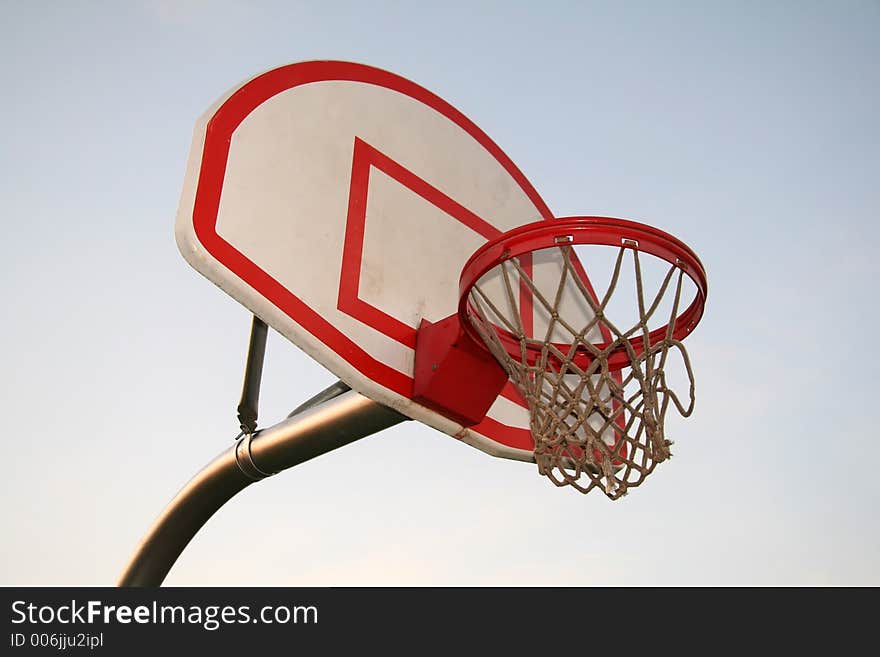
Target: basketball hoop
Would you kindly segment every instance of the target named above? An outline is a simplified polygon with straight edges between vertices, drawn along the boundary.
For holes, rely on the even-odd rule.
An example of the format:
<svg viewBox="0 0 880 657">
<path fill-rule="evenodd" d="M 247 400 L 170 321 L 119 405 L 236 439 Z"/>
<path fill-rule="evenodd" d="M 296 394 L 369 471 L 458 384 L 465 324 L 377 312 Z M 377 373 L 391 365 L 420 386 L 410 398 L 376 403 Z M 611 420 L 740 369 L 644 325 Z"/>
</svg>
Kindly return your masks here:
<svg viewBox="0 0 880 657">
<path fill-rule="evenodd" d="M 196 123 L 174 230 L 180 252 L 193 267 L 254 314 L 238 419 L 241 431 L 235 444 L 200 472 L 175 497 L 145 537 L 119 582 L 123 585 L 158 585 L 191 537 L 221 505 L 248 484 L 407 419 L 417 420 L 493 456 L 535 463 L 558 486 L 569 485 L 585 493 L 597 487 L 614 500 L 642 482 L 670 454 L 664 421 L 670 402 L 686 417 L 694 407 L 694 378 L 682 341 L 701 320 L 707 289 L 705 272 L 697 256 L 677 238 L 643 224 L 603 217 L 555 218 L 539 193 L 498 145 L 460 111 L 422 86 L 389 72 L 355 63 L 324 60 L 290 64 L 262 73 L 222 95 Z M 260 383 L 268 328 L 272 328 L 333 373 L 340 380 L 296 409 L 283 423 L 257 430 Z M 616 254 L 605 293 L 595 293 L 603 255 Z M 675 393 L 674 359 L 681 360 L 688 390 L 687 407 Z M 631 282 L 634 295 L 618 303 Z M 454 281 L 463 262 L 458 297 Z M 652 277 L 651 262 L 664 272 Z"/>
<path fill-rule="evenodd" d="M 604 217 L 575 217 L 529 224 L 509 231 L 480 247 L 465 264 L 460 279 L 460 302 L 457 315 L 425 328 L 427 344 L 439 340 L 440 327 L 453 320 L 456 329 L 445 329 L 453 348 L 445 361 L 465 379 L 480 378 L 473 358 L 465 365 L 460 354 L 488 350 L 527 403 L 537 468 L 558 486 L 571 485 L 584 494 L 597 487 L 614 500 L 642 482 L 669 455 L 671 442 L 665 436 L 665 415 L 670 403 L 686 418 L 694 407 L 694 377 L 682 340 L 692 332 L 702 316 L 707 290 L 705 271 L 697 256 L 683 243 L 667 233 L 636 222 Z M 574 247 L 581 245 L 604 246 L 618 250 L 606 292 L 600 296 L 594 291 Z M 637 320 L 622 326 L 607 313 L 611 300 L 621 293 L 621 274 L 628 262 L 632 269 Z M 688 381 L 688 402 L 685 406 L 668 384 L 666 368 L 672 355 L 680 357 Z M 656 293 L 647 298 L 641 258 L 646 254 L 666 269 Z M 697 287 L 692 303 L 679 313 L 685 276 Z M 438 402 L 448 416 L 460 402 L 450 402 L 451 393 Z M 668 318 L 657 319 L 659 307 L 672 306 Z M 554 267 L 541 267 L 552 259 Z"/>
<path fill-rule="evenodd" d="M 597 486 L 614 500 L 639 483 L 670 455 L 670 441 L 665 438 L 664 419 L 670 400 L 684 417 L 691 414 L 694 403 L 694 378 L 682 341 L 701 319 L 707 290 L 705 271 L 696 255 L 678 239 L 649 226 L 613 218 L 579 217 L 531 224 L 513 230 L 479 248 L 464 267 L 461 278 L 459 316 L 463 330 L 486 347 L 498 361 L 528 404 L 538 469 L 558 485 L 570 485 L 585 493 Z M 607 292 L 599 299 L 588 283 L 574 253 L 574 245 L 605 245 L 619 249 Z M 638 322 L 620 328 L 605 312 L 617 286 L 626 259 L 631 259 L 637 288 Z M 538 286 L 525 263 L 536 251 L 554 249 L 564 265 L 554 287 Z M 667 384 L 664 368 L 672 351 L 681 355 L 689 382 L 689 403 L 685 407 Z M 652 301 L 645 300 L 640 253 L 669 262 L 669 268 Z M 516 300 L 523 292 L 550 318 L 539 336 L 511 309 L 522 308 Z M 651 330 L 648 324 L 666 294 L 673 294 L 671 315 L 664 326 Z M 561 302 L 574 296 L 591 311 L 585 324 L 583 315 L 567 317 Z M 698 291 L 692 303 L 679 314 L 684 275 L 694 282 Z M 494 279 L 497 283 L 495 296 L 481 282 Z"/>
</svg>

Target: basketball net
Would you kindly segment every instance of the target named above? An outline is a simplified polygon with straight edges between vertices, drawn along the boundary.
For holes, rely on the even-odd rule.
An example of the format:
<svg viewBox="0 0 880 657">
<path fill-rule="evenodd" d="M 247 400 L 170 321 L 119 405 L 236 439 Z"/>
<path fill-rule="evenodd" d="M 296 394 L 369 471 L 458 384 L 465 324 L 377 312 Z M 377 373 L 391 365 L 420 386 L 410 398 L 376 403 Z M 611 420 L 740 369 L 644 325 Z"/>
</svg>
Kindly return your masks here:
<svg viewBox="0 0 880 657">
<path fill-rule="evenodd" d="M 490 276 L 503 285 L 482 285 L 486 276 L 471 289 L 468 299 L 468 320 L 507 373 L 529 407 L 531 432 L 535 443 L 534 455 L 540 472 L 559 486 L 569 485 L 586 494 L 596 487 L 615 500 L 643 481 L 662 462 L 670 458 L 670 443 L 665 434 L 665 416 L 671 402 L 682 416 L 690 416 L 694 406 L 694 379 L 688 355 L 681 341 L 673 338 L 682 294 L 683 269 L 672 263 L 653 299 L 646 301 L 638 250 L 625 243 L 619 249 L 607 292 L 599 299 L 585 283 L 571 245 L 559 245 L 560 275 L 556 285 L 539 287 L 517 257 L 499 263 Z M 619 327 L 606 316 L 606 310 L 619 287 L 621 271 L 628 260 L 633 266 L 639 317 L 633 326 Z M 536 311 L 547 314 L 546 332 L 541 336 L 529 335 L 514 302 L 521 290 L 527 290 Z M 686 407 L 668 385 L 665 370 L 671 352 L 680 355 L 689 383 L 689 400 Z M 573 294 L 591 310 L 590 317 L 564 317 L 561 299 L 571 299 Z M 652 335 L 648 325 L 668 297 L 672 307 L 666 330 Z"/>
</svg>

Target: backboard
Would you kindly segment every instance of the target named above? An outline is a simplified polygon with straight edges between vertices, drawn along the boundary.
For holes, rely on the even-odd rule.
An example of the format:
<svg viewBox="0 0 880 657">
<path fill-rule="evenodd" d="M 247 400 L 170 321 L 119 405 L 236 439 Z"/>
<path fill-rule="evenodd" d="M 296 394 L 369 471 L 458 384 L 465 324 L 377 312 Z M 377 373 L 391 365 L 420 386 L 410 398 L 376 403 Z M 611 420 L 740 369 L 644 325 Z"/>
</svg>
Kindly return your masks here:
<svg viewBox="0 0 880 657">
<path fill-rule="evenodd" d="M 457 311 L 459 277 L 465 262 L 480 245 L 519 225 L 554 218 L 543 200 L 510 158 L 478 127 L 448 103 L 422 87 L 389 72 L 354 63 L 317 61 L 289 65 L 261 74 L 228 93 L 203 114 L 196 127 L 176 224 L 176 239 L 182 255 L 196 269 L 358 392 L 491 454 L 526 461 L 534 460 L 528 412 L 514 387 L 506 386 L 481 423 L 468 428 L 412 401 L 414 354 L 420 320 L 437 322 Z M 554 266 L 536 261 L 528 266 Z"/>
</svg>

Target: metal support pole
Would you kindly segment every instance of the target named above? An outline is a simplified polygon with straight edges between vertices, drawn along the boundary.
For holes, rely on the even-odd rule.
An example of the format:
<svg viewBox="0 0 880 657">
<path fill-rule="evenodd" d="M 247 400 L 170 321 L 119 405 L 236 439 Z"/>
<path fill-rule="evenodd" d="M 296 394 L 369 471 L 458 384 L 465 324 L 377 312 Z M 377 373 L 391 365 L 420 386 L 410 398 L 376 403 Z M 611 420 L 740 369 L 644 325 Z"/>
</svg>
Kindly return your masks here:
<svg viewBox="0 0 880 657">
<path fill-rule="evenodd" d="M 253 433 L 257 427 L 259 397 L 268 331 L 268 326 L 255 315 L 253 317 L 241 399 L 237 409 L 238 417 L 242 431 L 246 433 Z"/>
<path fill-rule="evenodd" d="M 221 506 L 251 483 L 399 423 L 408 418 L 353 391 L 346 391 L 305 409 L 275 425 L 243 437 L 196 474 L 171 501 L 141 541 L 118 581 L 118 586 L 159 586 L 183 550 L 197 532 Z"/>
</svg>

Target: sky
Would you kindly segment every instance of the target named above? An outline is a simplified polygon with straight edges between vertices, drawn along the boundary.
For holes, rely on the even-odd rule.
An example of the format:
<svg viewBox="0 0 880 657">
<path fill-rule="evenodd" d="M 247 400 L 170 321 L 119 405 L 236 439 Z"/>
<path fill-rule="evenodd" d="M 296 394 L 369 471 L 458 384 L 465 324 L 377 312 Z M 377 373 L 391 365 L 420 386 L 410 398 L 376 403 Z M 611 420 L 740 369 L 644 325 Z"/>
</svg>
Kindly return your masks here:
<svg viewBox="0 0 880 657">
<path fill-rule="evenodd" d="M 552 486 L 529 464 L 492 458 L 416 422 L 406 422 L 252 486 L 221 509 L 189 545 L 165 581 L 170 585 L 879 585 L 880 579 L 879 477 L 880 443 L 875 417 L 880 359 L 874 345 L 880 202 L 880 5 L 876 2 L 425 2 L 49 2 L 0 0 L 0 124 L 0 282 L 6 310 L 0 328 L 0 412 L 6 423 L 6 469 L 0 485 L 0 585 L 106 585 L 114 583 L 141 536 L 175 491 L 233 439 L 250 319 L 248 312 L 190 268 L 177 252 L 172 230 L 195 120 L 220 96 L 255 74 L 298 60 L 338 59 L 370 64 L 415 80 L 466 113 L 510 155 L 557 215 L 602 214 L 644 221 L 681 237 L 698 253 L 708 272 L 709 298 L 703 321 L 687 342 L 696 375 L 697 407 L 690 420 L 670 414 L 666 431 L 675 442 L 674 457 L 620 502 Z M 275 333 L 269 335 L 260 417 L 271 423 L 336 379 Z"/>
</svg>

